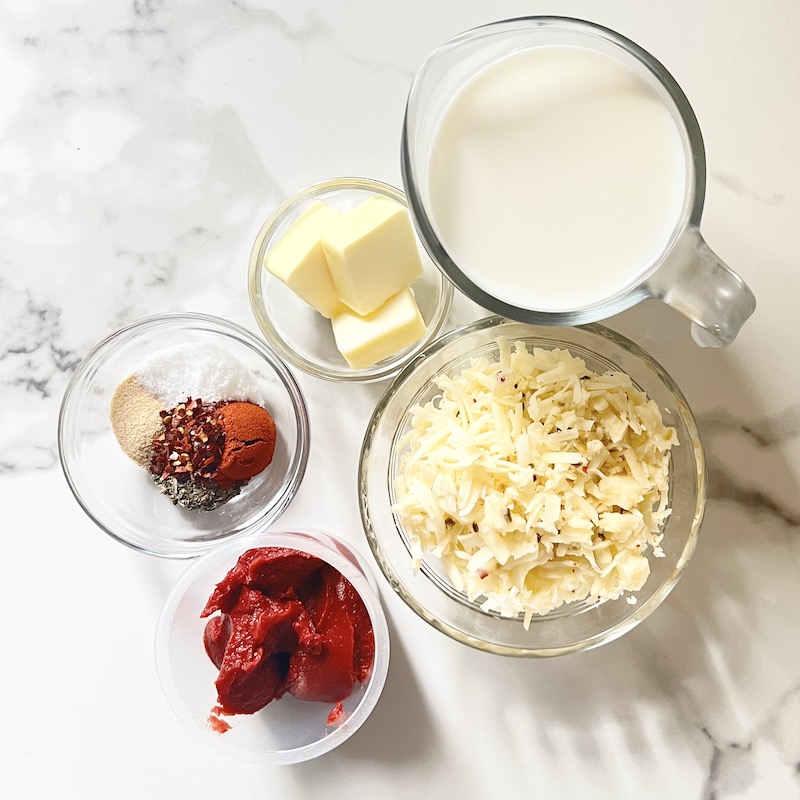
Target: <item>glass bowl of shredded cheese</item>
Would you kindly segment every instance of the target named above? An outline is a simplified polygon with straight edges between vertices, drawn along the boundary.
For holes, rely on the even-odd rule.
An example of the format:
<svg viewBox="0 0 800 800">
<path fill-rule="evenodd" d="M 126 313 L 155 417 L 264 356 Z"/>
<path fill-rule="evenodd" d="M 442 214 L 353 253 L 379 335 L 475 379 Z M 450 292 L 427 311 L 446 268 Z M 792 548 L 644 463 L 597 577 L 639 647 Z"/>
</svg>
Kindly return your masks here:
<svg viewBox="0 0 800 800">
<path fill-rule="evenodd" d="M 374 411 L 366 433 L 360 461 L 359 493 L 362 521 L 376 560 L 395 591 L 419 616 L 454 639 L 486 651 L 515 656 L 551 656 L 594 647 L 618 637 L 646 618 L 669 594 L 694 551 L 707 493 L 704 455 L 694 417 L 678 386 L 657 362 L 634 343 L 601 325 L 566 328 L 536 326 L 491 316 L 450 332 L 433 344 L 400 373 Z"/>
</svg>

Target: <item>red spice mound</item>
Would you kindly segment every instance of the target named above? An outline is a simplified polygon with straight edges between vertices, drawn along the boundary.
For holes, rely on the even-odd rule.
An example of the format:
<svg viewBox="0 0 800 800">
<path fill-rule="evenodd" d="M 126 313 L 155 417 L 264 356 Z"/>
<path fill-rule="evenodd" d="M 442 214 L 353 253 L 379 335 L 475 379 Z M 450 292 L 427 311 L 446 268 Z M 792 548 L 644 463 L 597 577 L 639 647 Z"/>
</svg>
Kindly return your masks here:
<svg viewBox="0 0 800 800">
<path fill-rule="evenodd" d="M 272 416 L 262 407 L 252 403 L 236 401 L 221 405 L 218 410 L 218 415 L 225 437 L 224 447 L 214 479 L 222 485 L 244 482 L 261 472 L 271 463 L 276 445 L 276 427 Z"/>
<path fill-rule="evenodd" d="M 217 680 L 218 704 L 214 711 L 219 714 L 252 714 L 288 692 L 299 699 L 337 703 L 350 695 L 356 682 L 364 682 L 369 674 L 374 656 L 374 635 L 367 610 L 351 583 L 330 565 L 311 555 L 286 548 L 257 548 L 245 552 L 223 580 L 217 585 L 201 615 L 207 617 L 216 612 L 222 613 L 209 619 L 204 634 L 205 650 L 219 671 Z"/>
<path fill-rule="evenodd" d="M 199 398 L 189 398 L 172 409 L 159 412 L 164 429 L 152 440 L 153 455 L 150 465 L 150 472 L 165 479 L 174 476 L 186 479 L 204 479 L 213 477 L 218 468 L 218 463 L 223 453 L 224 432 L 219 420 L 216 403 L 205 403 Z"/>
</svg>

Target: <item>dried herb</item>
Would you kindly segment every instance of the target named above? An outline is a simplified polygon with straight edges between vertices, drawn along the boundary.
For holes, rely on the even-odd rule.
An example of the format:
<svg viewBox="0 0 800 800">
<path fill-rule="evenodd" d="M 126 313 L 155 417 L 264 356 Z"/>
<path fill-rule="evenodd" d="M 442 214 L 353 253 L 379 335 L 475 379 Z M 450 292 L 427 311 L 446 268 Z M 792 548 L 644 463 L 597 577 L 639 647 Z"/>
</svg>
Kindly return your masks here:
<svg viewBox="0 0 800 800">
<path fill-rule="evenodd" d="M 201 482 L 179 480 L 176 476 L 164 477 L 152 475 L 153 480 L 159 488 L 160 492 L 168 497 L 176 505 L 185 509 L 210 511 L 224 504 L 240 493 L 241 485 L 237 484 L 224 488 L 212 480 L 205 480 Z"/>
</svg>

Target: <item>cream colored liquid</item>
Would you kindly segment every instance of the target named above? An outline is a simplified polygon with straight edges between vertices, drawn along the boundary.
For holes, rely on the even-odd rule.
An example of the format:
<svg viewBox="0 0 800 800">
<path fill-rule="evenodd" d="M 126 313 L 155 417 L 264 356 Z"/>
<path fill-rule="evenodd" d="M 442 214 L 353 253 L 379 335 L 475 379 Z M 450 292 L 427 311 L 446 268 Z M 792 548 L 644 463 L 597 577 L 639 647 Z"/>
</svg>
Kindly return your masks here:
<svg viewBox="0 0 800 800">
<path fill-rule="evenodd" d="M 639 76 L 609 56 L 572 46 L 543 46 L 507 57 L 487 67 L 462 88 L 448 106 L 434 135 L 430 160 L 429 201 L 433 223 L 448 253 L 466 276 L 491 295 L 516 306 L 545 311 L 575 310 L 598 304 L 631 287 L 652 267 L 671 239 L 683 213 L 687 180 L 687 160 L 680 130 L 661 98 Z"/>
</svg>

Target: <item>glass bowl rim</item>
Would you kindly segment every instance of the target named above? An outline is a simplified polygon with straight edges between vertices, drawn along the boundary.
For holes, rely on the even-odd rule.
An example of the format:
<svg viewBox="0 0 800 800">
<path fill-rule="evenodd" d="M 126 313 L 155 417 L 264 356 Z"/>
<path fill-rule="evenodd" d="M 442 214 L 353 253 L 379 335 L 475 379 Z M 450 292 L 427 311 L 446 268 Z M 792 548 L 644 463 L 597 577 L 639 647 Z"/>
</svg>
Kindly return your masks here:
<svg viewBox="0 0 800 800">
<path fill-rule="evenodd" d="M 57 425 L 57 445 L 62 472 L 75 499 L 89 519 L 114 540 L 132 549 L 147 555 L 171 559 L 185 559 L 194 558 L 226 542 L 239 539 L 275 522 L 283 513 L 299 491 L 308 465 L 310 446 L 310 425 L 308 408 L 302 390 L 286 364 L 263 340 L 242 326 L 224 318 L 199 312 L 165 312 L 139 318 L 115 330 L 97 342 L 83 358 L 71 375 L 60 404 Z M 146 329 L 158 324 L 192 322 L 225 329 L 257 352 L 272 368 L 289 398 L 296 424 L 295 451 L 289 469 L 290 479 L 284 483 L 283 497 L 276 495 L 267 515 L 259 518 L 240 531 L 203 542 L 201 546 L 175 550 L 135 543 L 111 528 L 96 513 L 83 496 L 72 473 L 73 467 L 67 454 L 65 422 L 81 385 L 99 357 L 114 347 L 118 340 L 123 340 L 140 329 Z M 209 327 L 206 332 L 219 333 Z"/>
<path fill-rule="evenodd" d="M 491 315 L 473 321 L 447 332 L 422 352 L 396 376 L 376 405 L 367 425 L 359 457 L 358 486 L 360 516 L 369 546 L 384 578 L 410 609 L 431 626 L 453 639 L 476 649 L 500 655 L 516 657 L 545 658 L 592 649 L 620 637 L 648 617 L 666 598 L 680 579 L 696 547 L 707 500 L 707 466 L 701 438 L 694 415 L 680 388 L 671 376 L 653 356 L 627 337 L 603 325 L 592 323 L 579 326 L 537 325 L 496 315 Z M 371 516 L 367 501 L 368 496 L 366 467 L 373 447 L 373 435 L 386 409 L 400 387 L 410 379 L 418 366 L 463 336 L 501 326 L 507 324 L 535 328 L 539 337 L 566 327 L 580 330 L 608 339 L 639 359 L 654 372 L 677 402 L 679 416 L 690 434 L 697 493 L 692 521 L 685 543 L 668 580 L 644 602 L 627 618 L 578 642 L 556 647 L 526 647 L 488 642 L 464 632 L 435 616 L 405 588 L 385 553 Z"/>
<path fill-rule="evenodd" d="M 402 359 L 389 358 L 363 369 L 353 369 L 344 364 L 338 368 L 329 367 L 308 359 L 292 348 L 271 322 L 267 313 L 262 286 L 263 258 L 266 245 L 287 216 L 310 200 L 342 190 L 371 192 L 392 199 L 406 208 L 413 223 L 413 216 L 406 195 L 399 189 L 387 183 L 370 178 L 346 176 L 334 178 L 312 184 L 289 196 L 269 215 L 257 234 L 250 252 L 248 271 L 248 294 L 252 311 L 262 335 L 276 352 L 289 363 L 314 377 L 325 380 L 349 383 L 369 383 L 393 377 L 422 349 L 438 338 L 447 320 L 454 296 L 454 286 L 432 259 L 432 263 L 440 286 L 438 302 L 433 316 L 427 324 L 428 332 Z M 419 244 L 424 244 L 420 237 Z"/>
</svg>

